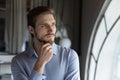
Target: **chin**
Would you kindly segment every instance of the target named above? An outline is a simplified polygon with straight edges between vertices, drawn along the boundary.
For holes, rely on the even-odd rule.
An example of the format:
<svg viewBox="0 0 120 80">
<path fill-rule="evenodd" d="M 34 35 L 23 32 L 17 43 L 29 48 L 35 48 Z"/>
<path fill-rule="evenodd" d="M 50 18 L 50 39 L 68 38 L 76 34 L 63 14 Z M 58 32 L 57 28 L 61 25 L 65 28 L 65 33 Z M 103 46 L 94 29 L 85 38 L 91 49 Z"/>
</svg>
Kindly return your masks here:
<svg viewBox="0 0 120 80">
<path fill-rule="evenodd" d="M 49 43 L 52 44 L 54 43 L 54 39 L 49 39 L 45 41 Z"/>
<path fill-rule="evenodd" d="M 52 45 L 54 42 L 54 40 L 44 40 L 44 43 L 50 43 Z"/>
<path fill-rule="evenodd" d="M 55 41 L 48 41 L 49 44 L 50 42 L 51 46 L 54 42 Z"/>
</svg>

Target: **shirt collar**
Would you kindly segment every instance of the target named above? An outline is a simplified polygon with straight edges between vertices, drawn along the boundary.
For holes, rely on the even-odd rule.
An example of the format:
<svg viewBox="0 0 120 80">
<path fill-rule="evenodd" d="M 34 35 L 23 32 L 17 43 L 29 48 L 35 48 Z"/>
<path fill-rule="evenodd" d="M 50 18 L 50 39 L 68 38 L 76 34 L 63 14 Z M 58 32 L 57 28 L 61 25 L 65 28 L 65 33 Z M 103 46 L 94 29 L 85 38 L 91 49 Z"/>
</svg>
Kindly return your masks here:
<svg viewBox="0 0 120 80">
<path fill-rule="evenodd" d="M 27 53 L 29 57 L 36 56 L 34 57 L 38 57 L 38 56 L 32 45 L 30 45 L 27 50 Z M 57 46 L 54 42 L 52 45 L 53 53 L 53 55 L 56 55 L 57 53 Z"/>
<path fill-rule="evenodd" d="M 55 56 L 58 52 L 57 51 L 57 46 L 54 42 L 52 46 L 53 52 L 53 53 Z"/>
</svg>

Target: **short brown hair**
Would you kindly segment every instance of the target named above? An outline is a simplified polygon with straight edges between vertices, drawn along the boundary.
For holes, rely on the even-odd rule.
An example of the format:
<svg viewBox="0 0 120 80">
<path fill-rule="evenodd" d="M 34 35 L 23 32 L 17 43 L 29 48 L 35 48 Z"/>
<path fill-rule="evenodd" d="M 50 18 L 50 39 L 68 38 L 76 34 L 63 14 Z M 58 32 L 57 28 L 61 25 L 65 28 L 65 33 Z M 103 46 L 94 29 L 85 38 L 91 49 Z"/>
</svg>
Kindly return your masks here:
<svg viewBox="0 0 120 80">
<path fill-rule="evenodd" d="M 27 15 L 27 22 L 28 26 L 33 26 L 31 27 L 35 28 L 35 24 L 37 16 L 38 16 L 43 13 L 47 12 L 51 14 L 53 14 L 54 18 L 55 17 L 55 13 L 54 13 L 53 9 L 50 8 L 46 6 L 39 6 L 35 8 L 32 9 L 32 11 L 31 9 Z"/>
</svg>

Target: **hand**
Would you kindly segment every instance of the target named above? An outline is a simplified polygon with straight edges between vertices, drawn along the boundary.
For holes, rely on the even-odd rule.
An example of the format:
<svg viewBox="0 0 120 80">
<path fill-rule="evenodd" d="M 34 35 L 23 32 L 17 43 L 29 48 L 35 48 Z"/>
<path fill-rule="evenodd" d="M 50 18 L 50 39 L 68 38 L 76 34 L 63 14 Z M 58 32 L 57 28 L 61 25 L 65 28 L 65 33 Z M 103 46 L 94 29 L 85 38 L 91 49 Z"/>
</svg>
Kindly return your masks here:
<svg viewBox="0 0 120 80">
<path fill-rule="evenodd" d="M 38 61 L 44 63 L 45 64 L 51 60 L 53 54 L 52 49 L 52 48 L 51 44 L 47 43 L 43 45 L 40 50 L 40 53 L 38 53 Z"/>
<path fill-rule="evenodd" d="M 50 61 L 53 55 L 52 48 L 51 44 L 49 43 L 45 43 L 47 44 L 42 45 L 40 49 L 38 51 L 38 58 L 35 64 L 34 69 L 40 73 L 41 75 L 43 73 L 44 67 L 46 64 L 46 63 Z"/>
</svg>

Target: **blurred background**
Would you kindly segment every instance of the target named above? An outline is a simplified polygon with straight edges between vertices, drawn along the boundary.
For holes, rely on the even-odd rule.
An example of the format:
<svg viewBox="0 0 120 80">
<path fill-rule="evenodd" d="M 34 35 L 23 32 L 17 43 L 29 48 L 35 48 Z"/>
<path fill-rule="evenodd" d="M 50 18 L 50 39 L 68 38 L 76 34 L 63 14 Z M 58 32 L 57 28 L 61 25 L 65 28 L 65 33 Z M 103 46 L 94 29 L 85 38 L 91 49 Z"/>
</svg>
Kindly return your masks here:
<svg viewBox="0 0 120 80">
<path fill-rule="evenodd" d="M 26 49 L 29 44 L 31 39 L 29 33 L 27 29 L 26 19 L 26 15 L 30 9 L 31 9 L 40 5 L 49 6 L 55 10 L 56 16 L 57 26 L 56 39 L 56 43 L 61 45 L 65 47 L 70 47 L 74 49 L 75 49 L 78 54 L 80 61 L 80 72 L 81 80 L 120 80 L 120 0 L 0 0 L 0 80 L 12 80 L 11 66 L 10 68 L 12 58 L 17 54 L 18 54 Z"/>
</svg>

